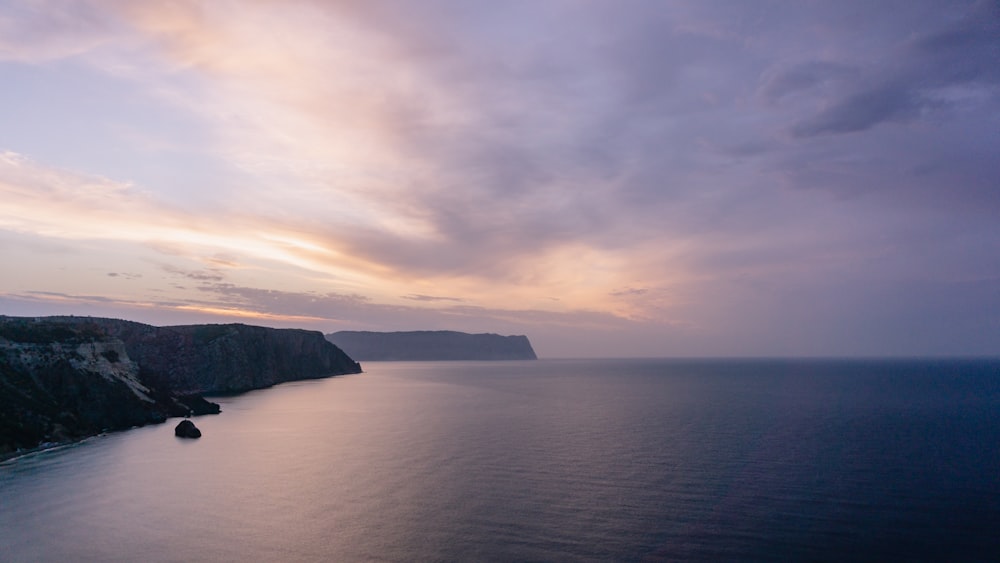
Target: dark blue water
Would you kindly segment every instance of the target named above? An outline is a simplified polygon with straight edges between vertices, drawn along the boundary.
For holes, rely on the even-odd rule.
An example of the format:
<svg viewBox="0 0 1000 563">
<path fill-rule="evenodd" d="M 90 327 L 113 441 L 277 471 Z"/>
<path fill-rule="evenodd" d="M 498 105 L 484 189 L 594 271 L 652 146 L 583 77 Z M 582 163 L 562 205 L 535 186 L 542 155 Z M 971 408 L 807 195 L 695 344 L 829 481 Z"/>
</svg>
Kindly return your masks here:
<svg viewBox="0 0 1000 563">
<path fill-rule="evenodd" d="M 173 423 L 113 434 L 0 464 L 0 561 L 341 561 L 598 560 L 771 561 L 1000 560 L 1000 361 L 615 360 L 534 362 L 367 363 L 365 374 L 292 384 L 222 399 L 224 414 L 195 419 L 205 436 L 196 442 L 173 438 Z"/>
</svg>

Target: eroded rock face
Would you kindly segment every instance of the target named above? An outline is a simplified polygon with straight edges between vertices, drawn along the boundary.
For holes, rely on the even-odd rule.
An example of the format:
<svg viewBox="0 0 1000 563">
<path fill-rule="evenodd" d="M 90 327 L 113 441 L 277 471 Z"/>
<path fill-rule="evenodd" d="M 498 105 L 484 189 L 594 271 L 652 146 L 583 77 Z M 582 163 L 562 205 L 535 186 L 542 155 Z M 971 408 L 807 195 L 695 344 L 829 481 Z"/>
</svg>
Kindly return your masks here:
<svg viewBox="0 0 1000 563">
<path fill-rule="evenodd" d="M 67 327 L 43 322 L 21 323 L 0 317 L 0 460 L 20 449 L 32 449 L 45 442 L 66 442 L 103 432 L 165 421 L 172 413 L 168 396 L 145 384 L 140 378 L 138 365 L 129 358 L 122 341 L 102 334 L 96 327 Z"/>
<path fill-rule="evenodd" d="M 125 321 L 102 319 L 101 324 L 110 334 L 123 340 L 130 356 L 140 364 L 145 379 L 182 394 L 237 392 L 268 387 L 282 382 L 361 372 L 361 366 L 317 331 L 293 329 L 276 329 L 238 324 L 156 327 Z"/>
<path fill-rule="evenodd" d="M 196 439 L 201 437 L 201 432 L 190 419 L 184 419 L 175 428 L 175 436 L 183 438 L 187 438 Z"/>
<path fill-rule="evenodd" d="M 292 380 L 361 372 L 360 366 L 317 332 L 234 325 L 195 325 L 176 327 L 158 327 L 122 320 L 84 317 L 51 317 L 29 318 L 0 316 L 0 460 L 48 442 L 67 442 L 103 432 L 164 421 L 169 417 L 219 413 L 219 406 L 204 399 L 202 393 L 246 391 Z"/>
</svg>

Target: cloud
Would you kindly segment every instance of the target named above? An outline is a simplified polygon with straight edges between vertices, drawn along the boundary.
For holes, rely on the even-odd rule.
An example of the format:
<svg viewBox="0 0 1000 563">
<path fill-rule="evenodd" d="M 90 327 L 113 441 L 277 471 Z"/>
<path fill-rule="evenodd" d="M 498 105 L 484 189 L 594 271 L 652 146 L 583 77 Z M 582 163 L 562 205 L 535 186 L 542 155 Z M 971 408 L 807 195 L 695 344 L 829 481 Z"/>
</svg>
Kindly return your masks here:
<svg viewBox="0 0 1000 563">
<path fill-rule="evenodd" d="M 199 289 L 212 298 L 194 302 L 192 306 L 260 312 L 262 316 L 289 317 L 311 317 L 325 320 L 327 325 L 365 327 L 377 330 L 390 330 L 394 327 L 403 326 L 482 331 L 491 326 L 508 326 L 515 332 L 548 332 L 540 327 L 589 327 L 593 329 L 605 329 L 622 326 L 623 320 L 615 316 L 596 311 L 557 312 L 516 307 L 500 309 L 468 305 L 453 305 L 432 308 L 378 303 L 362 295 L 312 292 L 293 292 L 224 284 L 204 284 Z"/>
<path fill-rule="evenodd" d="M 66 301 L 85 302 L 105 304 L 116 303 L 115 299 L 104 296 L 94 295 L 72 295 L 60 292 L 42 291 L 28 291 L 17 297 L 32 299 L 58 301 Z"/>
<path fill-rule="evenodd" d="M 265 311 L 243 309 L 226 304 L 215 304 L 196 301 L 140 301 L 94 295 L 83 295 L 58 292 L 36 291 L 29 291 L 19 294 L 0 294 L 0 301 L 7 300 L 19 305 L 25 302 L 53 307 L 71 307 L 70 311 L 81 312 L 81 308 L 95 315 L 114 315 L 108 311 L 128 311 L 141 317 L 149 314 L 149 310 L 155 310 L 160 318 L 167 316 L 192 314 L 216 321 L 230 322 L 234 319 L 251 320 L 258 323 L 269 324 L 279 323 L 297 325 L 304 323 L 327 322 L 328 319 L 304 315 L 290 315 L 270 313 Z M 60 310 L 56 309 L 52 313 L 59 314 Z"/>
<path fill-rule="evenodd" d="M 838 83 L 858 75 L 858 69 L 846 64 L 835 62 L 818 60 L 798 63 L 774 73 L 761 85 L 761 95 L 769 103 L 777 103 L 784 97 L 819 87 Z"/>
<path fill-rule="evenodd" d="M 608 294 L 615 297 L 638 296 L 643 295 L 649 292 L 649 288 L 627 288 L 619 290 L 613 291 Z"/>
<path fill-rule="evenodd" d="M 195 271 L 187 270 L 168 264 L 163 264 L 162 269 L 168 273 L 186 278 L 192 280 L 200 282 L 218 282 L 226 278 L 216 271 L 208 270 Z"/>
<path fill-rule="evenodd" d="M 920 104 L 914 97 L 914 93 L 904 86 L 897 84 L 886 84 L 880 87 L 864 90 L 848 96 L 821 113 L 794 126 L 791 133 L 798 137 L 807 137 L 825 134 L 848 133 L 866 130 L 878 124 L 894 119 L 903 120 L 917 115 Z"/>
<path fill-rule="evenodd" d="M 799 122 L 792 127 L 792 133 L 798 137 L 859 132 L 889 121 L 908 121 L 920 118 L 930 112 L 949 109 L 953 104 L 942 103 L 941 91 L 956 88 L 988 88 L 995 92 L 1000 82 L 1000 73 L 995 62 L 1000 46 L 1000 12 L 994 4 L 984 2 L 969 8 L 955 21 L 905 40 L 889 52 L 887 59 L 867 66 L 865 72 L 846 75 L 841 67 L 821 62 L 804 63 L 780 75 L 765 88 L 765 94 L 773 100 L 790 91 L 812 85 L 835 76 L 844 82 L 843 93 L 835 96 L 824 110 Z"/>
<path fill-rule="evenodd" d="M 230 215 L 222 225 L 214 209 L 190 210 L 169 205 L 152 194 L 138 189 L 131 184 L 46 166 L 9 151 L 0 156 L 0 227 L 13 231 L 66 240 L 110 240 L 140 243 L 170 255 L 202 257 L 209 263 L 230 263 L 234 254 L 256 260 L 267 260 L 328 273 L 341 271 L 334 239 L 326 239 L 323 247 L 310 240 L 310 233 L 301 233 L 298 227 L 273 220 L 266 216 Z M 365 263 L 360 260 L 351 260 L 357 267 Z"/>
<path fill-rule="evenodd" d="M 106 12 L 91 7 L 88 2 L 57 1 L 53 2 L 21 2 L 5 3 L 3 11 L 0 15 L 0 59 L 34 63 L 76 56 L 96 48 L 115 36 L 114 26 Z"/>
<path fill-rule="evenodd" d="M 411 294 L 403 296 L 404 299 L 427 302 L 438 302 L 443 301 L 460 302 L 464 301 L 463 299 L 454 297 L 434 296 L 415 294 Z"/>
<path fill-rule="evenodd" d="M 833 318 L 841 285 L 853 288 L 933 277 L 940 269 L 987 278 L 999 267 L 986 258 L 996 247 L 998 86 L 996 9 L 991 3 L 815 4 L 774 5 L 742 2 L 580 3 L 331 2 L 300 0 L 286 3 L 244 2 L 238 11 L 221 2 L 51 4 L 53 12 L 22 6 L 0 15 L 0 59 L 23 65 L 59 60 L 61 88 L 46 87 L 51 97 L 7 101 L 49 116 L 62 91 L 76 92 L 106 76 L 109 120 L 130 124 L 135 138 L 170 139 L 171 143 L 127 143 L 96 120 L 66 121 L 86 131 L 80 150 L 52 151 L 50 143 L 13 130 L 0 161 L 0 244 L 6 256 L 29 257 L 24 245 L 58 246 L 74 256 L 100 257 L 100 273 L 73 276 L 88 288 L 43 287 L 67 294 L 97 294 L 102 282 L 134 293 L 121 300 L 210 315 L 258 314 L 371 327 L 460 325 L 489 332 L 491 323 L 519 330 L 534 323 L 552 330 L 632 331 L 627 341 L 655 347 L 695 334 L 751 342 L 752 324 L 767 325 L 760 338 L 782 334 L 781 294 L 799 294 L 800 318 Z M 25 282 L 6 280 L 5 291 L 19 294 L 43 274 Z M 141 118 L 115 110 L 143 99 Z M 127 285 L 123 272 L 142 273 Z M 95 159 L 90 147 L 107 148 Z"/>
</svg>

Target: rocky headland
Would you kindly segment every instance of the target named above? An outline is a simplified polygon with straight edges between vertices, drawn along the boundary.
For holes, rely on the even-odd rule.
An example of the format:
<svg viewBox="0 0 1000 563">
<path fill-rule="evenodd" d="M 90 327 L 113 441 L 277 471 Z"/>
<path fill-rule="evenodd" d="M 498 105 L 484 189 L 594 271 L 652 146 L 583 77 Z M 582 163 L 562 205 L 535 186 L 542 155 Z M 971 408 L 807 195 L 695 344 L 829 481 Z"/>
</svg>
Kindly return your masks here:
<svg viewBox="0 0 1000 563">
<path fill-rule="evenodd" d="M 84 317 L 49 317 L 33 318 L 0 316 L 0 459 L 48 444 L 69 442 L 103 432 L 165 421 L 168 417 L 218 413 L 219 406 L 204 399 L 202 394 L 239 392 L 271 386 L 287 381 L 361 372 L 360 365 L 316 331 L 275 329 L 238 324 L 159 327 L 124 320 Z"/>
<path fill-rule="evenodd" d="M 392 332 L 342 331 L 325 335 L 327 339 L 355 358 L 362 361 L 421 361 L 454 360 L 535 360 L 537 357 L 527 337 L 522 335 L 506 336 L 495 334 L 474 334 L 452 331 L 414 331 Z"/>
</svg>

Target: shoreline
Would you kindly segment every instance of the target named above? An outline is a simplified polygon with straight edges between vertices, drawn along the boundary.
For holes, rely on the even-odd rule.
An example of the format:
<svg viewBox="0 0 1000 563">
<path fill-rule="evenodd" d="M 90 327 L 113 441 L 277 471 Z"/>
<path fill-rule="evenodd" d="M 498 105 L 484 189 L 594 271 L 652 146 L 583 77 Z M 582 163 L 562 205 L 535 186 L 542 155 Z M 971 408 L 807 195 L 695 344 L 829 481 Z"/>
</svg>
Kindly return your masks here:
<svg viewBox="0 0 1000 563">
<path fill-rule="evenodd" d="M 217 412 L 206 412 L 184 416 L 175 416 L 141 425 L 134 425 L 126 428 L 105 430 L 98 433 L 70 440 L 58 442 L 44 442 L 35 447 L 11 452 L 0 453 L 0 467 L 8 463 L 21 458 L 50 451 L 72 446 L 100 436 L 114 433 L 123 432 L 155 425 L 164 424 L 173 419 L 190 419 L 203 416 L 216 416 L 222 414 L 221 410 Z M 305 378 L 280 382 L 269 386 L 237 391 L 206 393 L 200 396 L 206 400 L 215 397 L 232 397 L 256 391 L 265 391 L 284 384 L 305 381 L 319 380 L 329 378 L 363 374 L 362 371 L 357 373 L 330 374 L 319 377 Z"/>
<path fill-rule="evenodd" d="M 188 419 L 197 417 L 221 414 L 221 410 L 220 413 L 208 413 L 196 414 L 188 416 L 179 416 L 169 417 L 162 421 L 151 422 L 143 425 L 136 425 L 125 428 L 104 430 L 98 433 L 60 442 L 44 442 L 33 448 L 5 453 L 0 453 L 0 467 L 7 463 L 24 457 L 73 446 L 98 437 L 118 433 L 126 432 L 137 429 L 157 425 L 164 424 L 173 419 Z"/>
<path fill-rule="evenodd" d="M 98 434 L 83 437 L 79 439 L 62 442 L 45 442 L 34 448 L 0 454 L 0 467 L 9 462 L 33 455 L 64 448 L 72 446 L 102 435 L 108 434 L 110 432 L 103 432 Z M 133 429 L 129 428 L 121 431 Z"/>
</svg>

